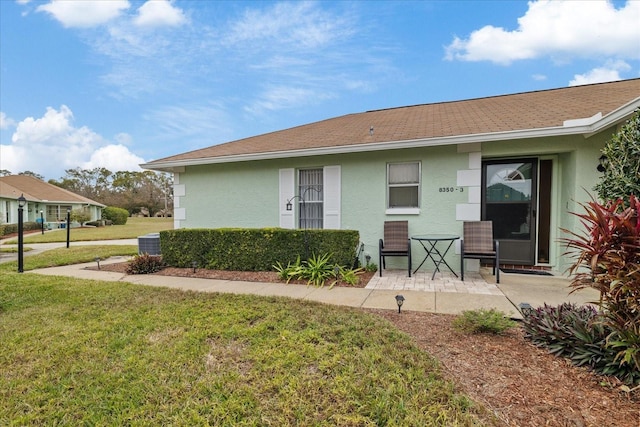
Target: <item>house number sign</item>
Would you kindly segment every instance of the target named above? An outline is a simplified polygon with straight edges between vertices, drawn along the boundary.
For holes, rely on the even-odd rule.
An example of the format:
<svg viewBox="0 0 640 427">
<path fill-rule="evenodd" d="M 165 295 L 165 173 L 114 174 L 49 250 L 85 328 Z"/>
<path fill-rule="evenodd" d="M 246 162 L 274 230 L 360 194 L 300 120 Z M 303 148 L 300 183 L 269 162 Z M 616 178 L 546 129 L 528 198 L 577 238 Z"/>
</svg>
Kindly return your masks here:
<svg viewBox="0 0 640 427">
<path fill-rule="evenodd" d="M 440 193 L 444 193 L 459 192 L 464 192 L 464 187 L 440 187 L 439 190 Z"/>
</svg>

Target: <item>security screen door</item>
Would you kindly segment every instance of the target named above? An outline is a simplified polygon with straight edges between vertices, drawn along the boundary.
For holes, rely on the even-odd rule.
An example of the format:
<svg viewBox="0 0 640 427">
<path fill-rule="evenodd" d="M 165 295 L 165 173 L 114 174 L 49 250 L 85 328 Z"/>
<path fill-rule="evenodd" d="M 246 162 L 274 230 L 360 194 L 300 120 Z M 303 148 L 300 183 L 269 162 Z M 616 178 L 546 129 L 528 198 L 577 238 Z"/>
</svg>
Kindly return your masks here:
<svg viewBox="0 0 640 427">
<path fill-rule="evenodd" d="M 535 256 L 537 177 L 537 159 L 511 159 L 488 161 L 483 162 L 482 187 L 482 219 L 493 221 L 494 238 L 500 240 L 500 256 L 502 264 L 510 264 L 531 265 L 535 264 Z"/>
</svg>

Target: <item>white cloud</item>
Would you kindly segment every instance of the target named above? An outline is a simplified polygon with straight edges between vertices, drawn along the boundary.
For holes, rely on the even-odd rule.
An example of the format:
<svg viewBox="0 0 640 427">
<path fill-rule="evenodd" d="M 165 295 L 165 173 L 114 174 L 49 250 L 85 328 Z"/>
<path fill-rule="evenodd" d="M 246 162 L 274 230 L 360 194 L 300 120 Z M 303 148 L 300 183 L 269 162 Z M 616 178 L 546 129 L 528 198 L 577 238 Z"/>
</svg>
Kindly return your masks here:
<svg viewBox="0 0 640 427">
<path fill-rule="evenodd" d="M 631 70 L 631 66 L 624 61 L 618 60 L 620 61 L 609 61 L 602 67 L 595 68 L 584 74 L 574 75 L 574 79 L 570 81 L 569 86 L 573 86 L 621 80 L 620 71 L 627 71 Z"/>
<path fill-rule="evenodd" d="M 11 127 L 15 126 L 15 121 L 12 119 L 6 116 L 5 112 L 0 112 L 0 129 L 8 129 Z"/>
<path fill-rule="evenodd" d="M 533 80 L 538 81 L 543 81 L 547 80 L 547 76 L 542 74 L 536 74 L 532 75 Z"/>
<path fill-rule="evenodd" d="M 99 148 L 93 152 L 90 159 L 80 165 L 84 169 L 92 169 L 100 167 L 103 167 L 113 172 L 122 171 L 142 171 L 138 164 L 145 163 L 144 159 L 130 152 L 124 145 L 118 144 L 117 145 L 112 144 Z"/>
<path fill-rule="evenodd" d="M 145 27 L 168 26 L 178 26 L 188 21 L 182 10 L 172 5 L 170 1 L 166 0 L 150 0 L 143 4 L 138 10 L 138 14 L 134 19 L 134 24 Z"/>
<path fill-rule="evenodd" d="M 119 16 L 121 12 L 129 8 L 130 4 L 128 0 L 85 0 L 79 1 L 57 0 L 52 0 L 48 3 L 37 7 L 36 11 L 43 11 L 49 13 L 65 27 L 72 28 L 88 28 L 104 24 Z"/>
<path fill-rule="evenodd" d="M 272 111 L 291 108 L 301 105 L 314 103 L 322 99 L 329 99 L 334 96 L 329 93 L 323 93 L 309 89 L 299 87 L 283 86 L 274 86 L 266 90 L 250 105 L 244 108 L 248 112 L 258 114 L 267 110 Z"/>
<path fill-rule="evenodd" d="M 126 146 L 131 144 L 132 140 L 132 138 L 129 134 L 125 133 L 118 133 L 114 138 L 115 142 L 119 144 L 124 145 Z"/>
<path fill-rule="evenodd" d="M 18 123 L 15 131 L 12 136 L 11 145 L 0 145 L 0 156 L 2 160 L 2 169 L 8 169 L 15 173 L 26 170 L 30 170 L 49 178 L 58 178 L 64 175 L 64 170 L 89 165 L 93 167 L 108 167 L 117 166 L 129 168 L 120 170 L 139 170 L 138 164 L 145 161 L 141 158 L 134 155 L 122 144 L 111 144 L 101 136 L 85 126 L 77 127 L 73 126 L 73 113 L 67 106 L 62 105 L 59 110 L 49 107 L 41 118 L 28 117 Z M 122 134 L 116 138 L 121 141 L 127 138 Z"/>
<path fill-rule="evenodd" d="M 179 140 L 184 142 L 189 149 L 200 147 L 204 144 L 211 145 L 212 141 L 221 142 L 233 136 L 232 129 L 233 117 L 228 115 L 226 106 L 221 103 L 209 103 L 204 105 L 194 104 L 185 104 L 161 107 L 144 114 L 143 118 L 149 122 L 149 127 L 154 127 L 163 138 L 174 141 Z"/>
<path fill-rule="evenodd" d="M 507 65 L 516 60 L 531 59 L 547 56 L 557 56 L 564 59 L 581 58 L 623 57 L 636 59 L 640 58 L 640 50 L 638 46 L 640 38 L 640 1 L 627 1 L 624 7 L 617 9 L 610 1 L 557 1 L 542 0 L 528 2 L 529 8 L 523 17 L 518 19 L 518 28 L 513 31 L 489 25 L 475 31 L 466 39 L 455 37 L 452 43 L 446 47 L 446 58 L 450 60 L 477 61 L 489 61 L 500 64 Z"/>
<path fill-rule="evenodd" d="M 359 22 L 358 7 L 340 2 L 328 6 L 320 2 L 251 2 L 232 9 L 241 11 L 233 19 L 223 14 L 213 22 L 196 13 L 197 7 L 167 0 L 145 1 L 137 0 L 130 9 L 98 30 L 83 32 L 82 37 L 98 57 L 105 57 L 106 68 L 101 69 L 101 82 L 110 89 L 108 95 L 123 100 L 134 98 L 141 99 L 146 95 L 169 100 L 158 103 L 158 110 L 149 112 L 147 116 L 158 116 L 163 104 L 174 103 L 177 112 L 194 110 L 194 118 L 171 120 L 171 107 L 166 108 L 170 120 L 155 122 L 155 130 L 169 128 L 164 137 L 181 129 L 200 141 L 214 119 L 202 115 L 210 108 L 184 106 L 194 99 L 214 99 L 226 108 L 235 104 L 245 111 L 259 113 L 316 104 L 324 99 L 333 98 L 345 91 L 364 93 L 377 86 L 376 80 L 387 79 L 395 73 L 385 56 L 371 53 L 380 41 L 357 36 L 360 32 L 367 31 L 367 25 Z M 229 119 L 215 126 L 229 133 Z M 177 25 L 164 31 L 154 31 L 160 25 Z M 187 124 L 195 122 L 199 127 L 189 128 Z M 195 136 L 194 128 L 203 131 Z M 367 46 L 363 49 L 362 42 L 365 38 Z M 240 88 L 235 92 L 229 92 L 234 87 Z M 194 21 L 192 25 L 178 25 Z M 249 94 L 239 95 L 242 90 Z"/>
<path fill-rule="evenodd" d="M 313 49 L 327 44 L 336 39 L 352 33 L 347 16 L 340 16 L 326 12 L 319 8 L 312 2 L 277 3 L 268 10 L 248 9 L 242 18 L 231 25 L 226 41 L 232 44 L 244 42 L 249 42 L 255 46 L 255 42 L 285 44 L 302 48 Z"/>
</svg>

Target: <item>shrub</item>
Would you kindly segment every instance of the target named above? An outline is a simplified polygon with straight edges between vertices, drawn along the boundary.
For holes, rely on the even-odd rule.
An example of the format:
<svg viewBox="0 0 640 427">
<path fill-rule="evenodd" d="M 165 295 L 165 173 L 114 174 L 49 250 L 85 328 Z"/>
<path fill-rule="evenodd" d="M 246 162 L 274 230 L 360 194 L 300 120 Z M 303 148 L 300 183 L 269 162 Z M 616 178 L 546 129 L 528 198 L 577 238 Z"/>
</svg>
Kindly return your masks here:
<svg viewBox="0 0 640 427">
<path fill-rule="evenodd" d="M 603 155 L 607 160 L 600 181 L 595 187 L 600 198 L 607 201 L 622 198 L 627 198 L 631 193 L 640 198 L 640 109 L 636 109 L 633 115 L 607 143 L 602 151 Z"/>
<path fill-rule="evenodd" d="M 609 331 L 607 339 L 609 347 L 617 350 L 616 359 L 621 365 L 629 365 L 640 373 L 640 303 L 640 200 L 631 194 L 627 208 L 621 199 L 603 204 L 593 201 L 583 205 L 586 212 L 582 214 L 573 214 L 579 217 L 586 230 L 585 235 L 563 230 L 573 237 L 562 239 L 567 245 L 569 254 L 576 259 L 569 272 L 574 275 L 571 285 L 575 290 L 586 288 L 596 289 L 600 294 L 599 305 L 602 312 L 603 320 Z"/>
<path fill-rule="evenodd" d="M 354 286 L 358 284 L 359 278 L 358 276 L 362 274 L 363 270 L 362 268 L 357 268 L 351 269 L 340 266 L 338 275 L 344 283 L 349 284 L 347 285 Z"/>
<path fill-rule="evenodd" d="M 377 264 L 373 263 L 367 263 L 364 269 L 365 269 L 366 272 L 376 272 L 377 270 Z"/>
<path fill-rule="evenodd" d="M 467 333 L 484 333 L 501 334 L 506 330 L 516 325 L 516 323 L 505 316 L 505 314 L 495 309 L 479 309 L 473 310 L 463 311 L 461 315 L 455 318 L 452 324 L 455 329 Z"/>
<path fill-rule="evenodd" d="M 126 270 L 126 274 L 149 274 L 157 272 L 164 268 L 164 264 L 161 256 L 157 255 L 150 255 L 145 253 L 140 255 L 135 256 L 128 264 Z"/>
<path fill-rule="evenodd" d="M 617 355 L 618 351 L 612 344 L 612 338 L 617 336 L 608 325 L 607 318 L 591 306 L 578 306 L 573 304 L 566 303 L 558 306 L 545 305 L 536 309 L 522 320 L 525 336 L 537 346 L 545 348 L 554 355 L 566 357 L 575 365 L 588 367 L 600 374 L 614 376 L 628 384 L 633 384 L 640 381 L 640 373 L 634 368 L 633 364 L 619 361 Z"/>
<path fill-rule="evenodd" d="M 288 263 L 286 267 L 279 262 L 278 262 L 272 267 L 278 274 L 279 279 L 284 280 L 288 283 L 297 277 L 300 271 L 301 267 L 301 261 L 299 255 L 294 263 Z"/>
<path fill-rule="evenodd" d="M 160 244 L 165 262 L 172 267 L 189 267 L 194 259 L 202 268 L 222 270 L 251 271 L 269 271 L 274 269 L 274 265 L 279 262 L 285 265 L 292 263 L 299 257 L 304 262 L 307 246 L 310 254 L 331 253 L 331 263 L 350 267 L 354 261 L 353 249 L 359 240 L 358 230 L 301 230 L 274 228 L 219 228 L 217 229 L 189 229 L 167 230 L 160 232 Z M 304 244 L 307 233 L 308 245 Z"/>
<path fill-rule="evenodd" d="M 578 306 L 574 304 L 565 303 L 556 307 L 545 304 L 543 307 L 539 307 L 530 314 L 526 315 L 523 320 L 523 326 L 526 337 L 538 346 L 547 348 L 550 352 L 558 356 L 572 356 L 577 343 L 581 338 L 574 332 L 584 330 L 597 315 L 597 311 L 591 306 Z"/>
<path fill-rule="evenodd" d="M 91 216 L 89 212 L 85 209 L 79 208 L 81 209 L 73 209 L 70 214 L 70 217 L 71 221 L 76 222 L 82 224 L 90 220 Z"/>
<path fill-rule="evenodd" d="M 319 287 L 323 286 L 328 279 L 332 278 L 336 278 L 339 272 L 339 266 L 332 265 L 330 262 L 331 255 L 327 254 L 320 256 L 313 254 L 310 259 L 304 263 L 305 267 L 302 271 L 302 275 L 301 278 L 308 280 L 308 284 L 312 284 Z"/>
<path fill-rule="evenodd" d="M 18 224 L 5 224 L 0 226 L 0 235 L 4 235 L 16 233 L 18 232 Z M 23 222 L 23 231 L 37 230 L 41 230 L 41 224 L 36 222 Z"/>
<path fill-rule="evenodd" d="M 110 206 L 103 209 L 102 214 L 103 219 L 112 221 L 114 225 L 125 225 L 129 216 L 129 212 L 125 209 L 117 207 Z"/>
<path fill-rule="evenodd" d="M 279 278 L 286 281 L 288 283 L 292 280 L 306 280 L 308 285 L 313 285 L 319 287 L 324 286 L 328 281 L 332 280 L 329 286 L 331 290 L 340 278 L 346 283 L 353 286 L 358 283 L 358 275 L 362 273 L 362 268 L 353 269 L 347 268 L 330 262 L 331 258 L 330 254 L 319 256 L 313 255 L 308 261 L 301 261 L 299 256 L 295 263 L 289 263 L 285 268 L 279 261 L 272 268 L 278 272 Z"/>
</svg>

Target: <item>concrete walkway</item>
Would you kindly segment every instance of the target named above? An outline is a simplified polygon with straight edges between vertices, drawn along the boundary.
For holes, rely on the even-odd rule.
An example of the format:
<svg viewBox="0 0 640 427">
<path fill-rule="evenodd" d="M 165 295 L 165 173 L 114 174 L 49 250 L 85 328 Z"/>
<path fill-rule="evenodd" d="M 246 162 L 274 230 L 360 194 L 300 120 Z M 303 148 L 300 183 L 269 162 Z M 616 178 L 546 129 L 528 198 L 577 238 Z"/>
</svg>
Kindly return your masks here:
<svg viewBox="0 0 640 427">
<path fill-rule="evenodd" d="M 29 250 L 23 252 L 23 256 L 27 257 L 35 255 L 51 249 L 62 248 L 66 247 L 66 242 L 53 242 L 51 243 L 25 243 L 23 248 L 28 248 Z M 105 245 L 138 245 L 138 239 L 121 239 L 119 240 L 84 241 L 74 241 L 70 242 L 70 246 Z M 17 260 L 18 256 L 17 252 L 0 252 L 0 263 L 8 262 Z M 6 244 L 3 242 L 17 240 L 13 237 L 11 238 L 0 240 L 0 247 L 5 248 L 17 248 L 18 244 Z"/>
<path fill-rule="evenodd" d="M 439 273 L 431 280 L 432 271 L 420 271 L 408 278 L 405 270 L 385 270 L 381 278 L 377 273 L 364 288 L 316 288 L 311 286 L 279 283 L 263 283 L 150 275 L 132 275 L 88 269 L 97 265 L 94 263 L 39 269 L 27 273 L 73 277 L 109 281 L 121 281 L 150 286 L 156 286 L 195 291 L 261 295 L 287 297 L 343 306 L 397 310 L 395 296 L 401 294 L 406 298 L 402 310 L 452 314 L 458 314 L 465 310 L 495 308 L 517 319 L 521 317 L 517 307 L 521 302 L 527 302 L 535 307 L 546 304 L 558 305 L 564 302 L 572 302 L 581 305 L 598 300 L 598 293 L 590 289 L 571 294 L 570 282 L 562 276 L 547 276 L 501 273 L 501 283 L 497 284 L 489 269 L 483 269 L 478 273 L 466 272 L 464 283 L 450 273 Z M 34 243 L 24 244 L 32 250 L 24 253 L 25 258 L 55 248 L 66 247 L 66 242 L 51 243 Z M 138 245 L 138 239 L 71 242 L 70 246 L 97 245 Z M 0 253 L 0 263 L 17 260 L 17 253 Z M 126 257 L 113 257 L 100 263 L 125 262 Z M 6 248 L 17 245 L 1 245 Z"/>
<path fill-rule="evenodd" d="M 517 307 L 520 302 L 527 302 L 534 306 L 545 304 L 557 305 L 565 302 L 586 303 L 597 300 L 597 293 L 591 290 L 569 295 L 570 289 L 566 278 L 501 273 L 501 283 L 497 286 L 489 270 L 469 275 L 468 281 L 462 282 L 450 275 L 437 273 L 435 280 L 431 280 L 431 272 L 419 272 L 409 279 L 404 271 L 385 270 L 382 277 L 374 276 L 365 288 L 352 288 L 338 287 L 331 289 L 303 285 L 276 283 L 264 283 L 152 275 L 133 275 L 95 270 L 97 263 L 90 263 L 40 269 L 28 273 L 62 276 L 109 281 L 120 281 L 149 286 L 157 286 L 191 291 L 227 293 L 287 297 L 343 306 L 397 310 L 395 296 L 401 293 L 405 299 L 402 310 L 452 314 L 458 314 L 465 310 L 495 308 L 517 319 L 521 317 Z M 113 257 L 100 263 L 124 262 L 126 257 Z"/>
</svg>

